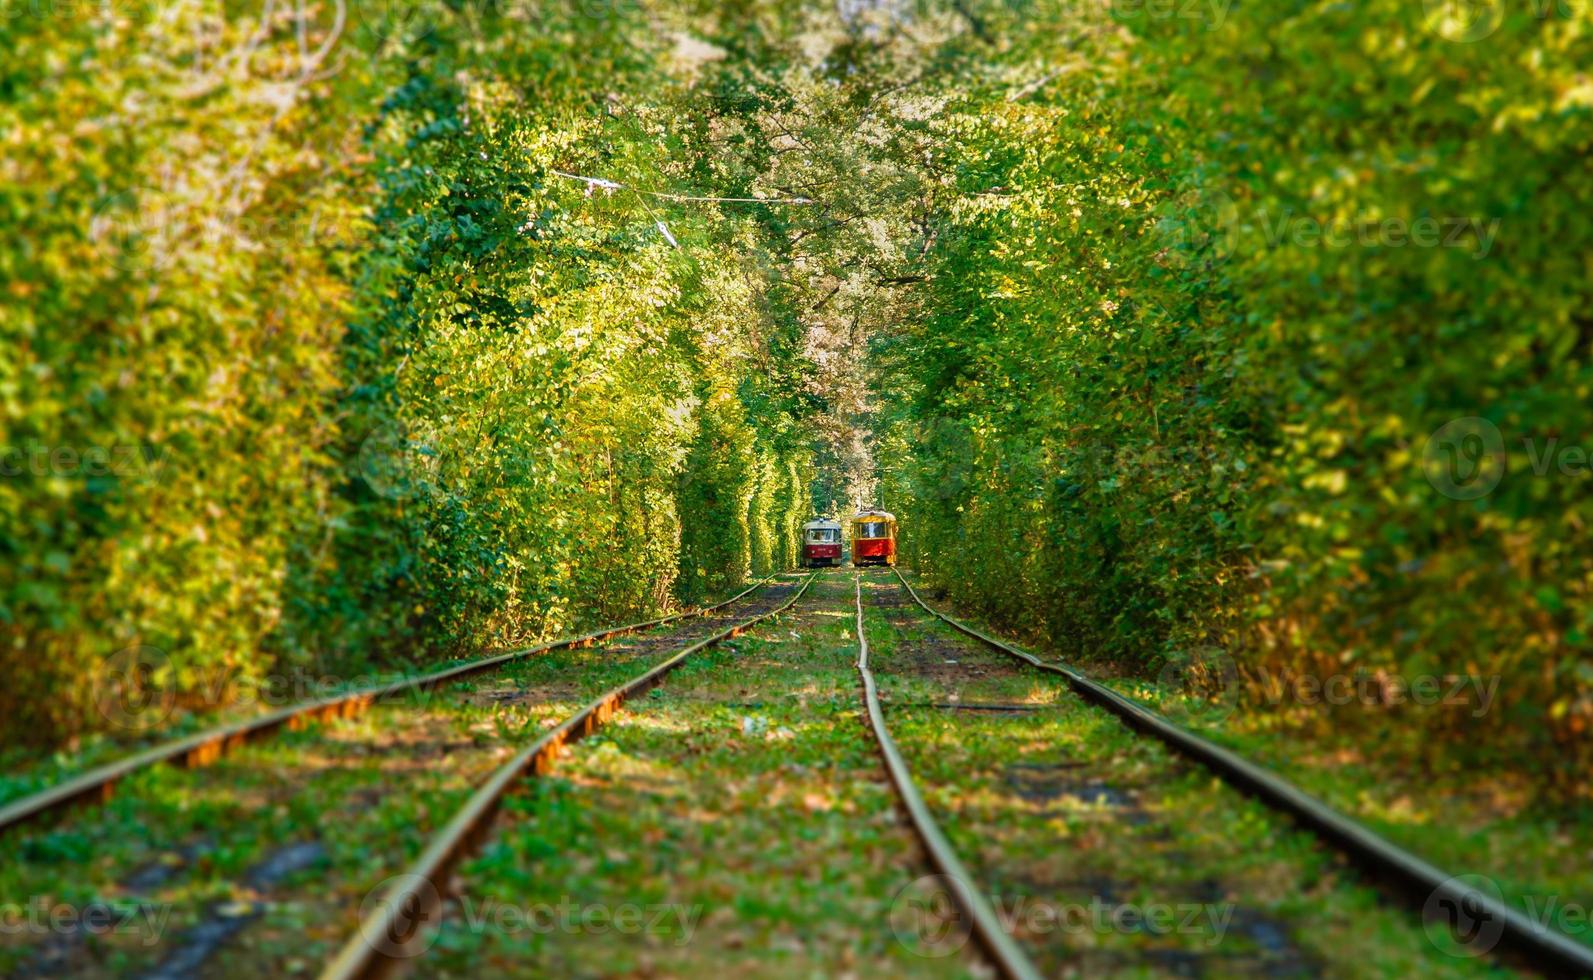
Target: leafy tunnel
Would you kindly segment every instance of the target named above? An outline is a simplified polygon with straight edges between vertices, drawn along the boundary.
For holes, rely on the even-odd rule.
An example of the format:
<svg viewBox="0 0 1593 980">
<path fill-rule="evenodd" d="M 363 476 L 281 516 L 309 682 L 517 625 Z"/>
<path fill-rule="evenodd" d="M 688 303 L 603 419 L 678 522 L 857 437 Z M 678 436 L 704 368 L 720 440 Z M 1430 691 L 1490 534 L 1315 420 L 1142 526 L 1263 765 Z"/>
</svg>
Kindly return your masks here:
<svg viewBox="0 0 1593 980">
<path fill-rule="evenodd" d="M 152 650 L 182 692 L 252 685 L 285 668 L 350 674 L 430 661 L 701 601 L 793 562 L 802 521 L 878 505 L 899 515 L 904 559 L 963 608 L 1073 656 L 1142 677 L 1219 652 L 1247 675 L 1350 669 L 1365 676 L 1505 674 L 1499 709 L 1478 720 L 1445 713 L 1356 715 L 1416 741 L 1415 756 L 1506 767 L 1524 751 L 1542 762 L 1550 792 L 1579 793 L 1593 714 L 1587 473 L 1556 453 L 1590 427 L 1589 11 L 1504 19 L 1481 36 L 1444 4 L 843 0 L 834 6 L 598 0 L 334 3 L 312 5 L 110 4 L 85 13 L 7 17 L 0 80 L 0 333 L 5 479 L 0 481 L 0 717 L 8 738 L 55 745 L 98 726 L 90 667 L 124 650 Z"/>
</svg>

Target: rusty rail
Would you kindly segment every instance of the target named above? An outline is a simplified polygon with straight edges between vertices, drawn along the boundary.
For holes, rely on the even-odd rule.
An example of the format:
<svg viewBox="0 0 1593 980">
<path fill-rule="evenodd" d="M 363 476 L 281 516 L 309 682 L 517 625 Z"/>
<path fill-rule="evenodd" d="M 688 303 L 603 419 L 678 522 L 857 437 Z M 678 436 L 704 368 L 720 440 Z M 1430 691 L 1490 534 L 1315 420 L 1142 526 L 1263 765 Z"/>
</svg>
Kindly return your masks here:
<svg viewBox="0 0 1593 980">
<path fill-rule="evenodd" d="M 652 689 L 692 654 L 741 633 L 757 623 L 775 616 L 798 602 L 815 577 L 810 573 L 796 592 L 781 605 L 693 643 L 621 685 L 611 689 L 510 759 L 487 779 L 436 836 L 406 873 L 393 879 L 394 884 L 362 918 L 358 930 L 321 974 L 322 980 L 346 980 L 385 976 L 422 951 L 414 946 L 424 924 L 439 918 L 449 873 L 460 858 L 487 835 L 502 795 L 528 771 L 545 775 L 565 746 L 599 729 L 627 699 Z"/>
<path fill-rule="evenodd" d="M 1424 903 L 1435 897 L 1469 910 L 1472 922 L 1500 924 L 1499 944 L 1516 952 L 1550 975 L 1593 976 L 1593 950 L 1543 922 L 1537 921 L 1397 845 L 1263 767 L 1177 725 L 1154 710 L 1063 665 L 1044 662 L 1032 654 L 930 607 L 897 568 L 895 574 L 919 606 L 959 631 L 1040 670 L 1062 676 L 1078 696 L 1117 715 L 1131 729 L 1154 736 L 1178 752 L 1208 768 L 1229 784 L 1289 815 L 1332 844 L 1373 875 L 1396 882 L 1411 898 Z"/>
<path fill-rule="evenodd" d="M 1041 973 L 1018 945 L 1004 930 L 994 909 L 973 884 L 972 876 L 956 855 L 912 781 L 909 769 L 887 728 L 873 675 L 868 664 L 869 647 L 866 638 L 861 590 L 861 574 L 855 577 L 856 623 L 859 657 L 856 665 L 862 685 L 868 722 L 881 752 L 887 772 L 913 828 L 934 868 L 946 880 L 953 899 L 968 918 L 972 934 L 1002 976 L 1018 980 L 1039 980 Z"/>
<path fill-rule="evenodd" d="M 772 581 L 772 575 L 715 604 L 648 621 L 613 627 L 476 660 L 427 674 L 356 689 L 279 709 L 254 718 L 219 726 L 184 738 L 176 739 L 98 767 L 0 807 L 0 832 L 52 811 L 76 804 L 101 803 L 109 799 L 116 783 L 128 775 L 163 762 L 176 761 L 190 768 L 211 763 L 224 753 L 250 741 L 270 736 L 283 727 L 296 728 L 310 721 L 354 717 L 377 701 L 431 689 L 446 682 L 497 668 L 512 661 L 555 650 L 588 646 L 614 637 L 707 614 L 731 604 Z"/>
</svg>

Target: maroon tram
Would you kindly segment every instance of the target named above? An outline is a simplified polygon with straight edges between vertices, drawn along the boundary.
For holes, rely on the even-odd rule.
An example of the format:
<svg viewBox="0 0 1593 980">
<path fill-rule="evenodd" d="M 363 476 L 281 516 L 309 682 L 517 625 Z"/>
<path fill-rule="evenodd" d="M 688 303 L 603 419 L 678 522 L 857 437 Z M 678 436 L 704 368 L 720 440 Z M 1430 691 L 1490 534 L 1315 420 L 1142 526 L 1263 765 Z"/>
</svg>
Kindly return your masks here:
<svg viewBox="0 0 1593 980">
<path fill-rule="evenodd" d="M 801 556 L 801 562 L 804 567 L 835 566 L 840 565 L 842 560 L 842 525 L 837 521 L 821 518 L 807 522 L 803 527 L 803 538 Z"/>
</svg>

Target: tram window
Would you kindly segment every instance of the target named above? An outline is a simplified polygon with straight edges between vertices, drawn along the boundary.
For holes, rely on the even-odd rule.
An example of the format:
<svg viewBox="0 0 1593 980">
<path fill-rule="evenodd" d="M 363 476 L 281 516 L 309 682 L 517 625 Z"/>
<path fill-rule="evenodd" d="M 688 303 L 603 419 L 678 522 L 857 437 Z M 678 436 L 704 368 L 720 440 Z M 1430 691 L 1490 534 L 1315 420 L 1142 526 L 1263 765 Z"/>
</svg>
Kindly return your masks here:
<svg viewBox="0 0 1593 980">
<path fill-rule="evenodd" d="M 819 528 L 808 531 L 808 539 L 810 543 L 833 543 L 838 542 L 840 533 L 838 529 L 828 528 Z"/>
<path fill-rule="evenodd" d="M 887 536 L 887 526 L 885 522 L 865 522 L 858 525 L 858 529 L 857 536 L 863 538 L 883 538 Z"/>
</svg>

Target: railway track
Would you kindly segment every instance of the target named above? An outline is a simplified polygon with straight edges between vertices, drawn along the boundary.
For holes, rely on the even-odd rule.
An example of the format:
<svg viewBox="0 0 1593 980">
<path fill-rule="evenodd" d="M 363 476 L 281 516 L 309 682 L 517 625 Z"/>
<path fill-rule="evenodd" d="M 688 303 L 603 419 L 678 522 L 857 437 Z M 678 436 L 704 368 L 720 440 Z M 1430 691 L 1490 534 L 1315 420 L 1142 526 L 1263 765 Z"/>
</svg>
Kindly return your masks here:
<svg viewBox="0 0 1593 980">
<path fill-rule="evenodd" d="M 137 772 L 168 762 L 190 767 L 204 766 L 239 746 L 314 722 L 354 717 L 374 704 L 393 702 L 546 652 L 591 646 L 602 641 L 708 615 L 735 603 L 774 580 L 772 575 L 717 603 L 651 620 L 607 628 L 480 659 L 444 669 L 383 684 L 360 687 L 326 697 L 297 703 L 250 719 L 211 727 L 193 735 L 170 740 L 134 754 L 99 766 L 0 807 L 0 834 L 50 813 L 108 800 L 118 782 Z"/>
<path fill-rule="evenodd" d="M 995 910 L 975 885 L 973 876 L 958 857 L 914 785 L 908 766 L 887 727 L 875 680 L 869 665 L 869 648 L 865 627 L 860 575 L 855 578 L 856 628 L 858 651 L 857 669 L 861 684 L 867 721 L 878 746 L 891 783 L 895 789 L 912 828 L 932 865 L 944 879 L 955 902 L 969 921 L 971 930 L 986 955 L 1002 976 L 1015 980 L 1039 980 L 1041 973 L 1003 927 Z"/>
<path fill-rule="evenodd" d="M 1492 915 L 1494 910 L 1467 893 L 1464 885 L 1326 807 L 1270 773 L 1174 725 L 1155 712 L 1063 666 L 1048 663 L 1030 653 L 933 609 L 898 571 L 899 593 L 893 583 L 886 604 L 877 598 L 865 604 L 865 582 L 870 582 L 876 597 L 887 577 L 862 573 L 852 576 L 850 619 L 855 623 L 856 660 L 847 668 L 844 640 L 832 658 L 842 698 L 831 702 L 855 717 L 857 696 L 845 694 L 851 670 L 862 693 L 863 718 L 904 821 L 959 912 L 961 922 L 992 967 L 1002 976 L 1030 979 L 1052 972 L 1059 962 L 1078 965 L 1079 947 L 1040 945 L 987 897 L 1012 885 L 1011 867 L 1024 859 L 1002 855 L 992 879 L 991 850 L 1001 849 L 1001 840 L 981 841 L 982 827 L 953 799 L 969 796 L 957 781 L 965 764 L 945 755 L 924 718 L 946 731 L 945 718 L 970 719 L 955 739 L 1006 724 L 1019 733 L 1048 710 L 1044 699 L 1027 701 L 1011 678 L 1027 675 L 1061 678 L 1082 703 L 1071 710 L 1100 717 L 1100 729 L 1119 732 L 1124 740 L 1163 745 L 1221 776 L 1226 782 L 1285 814 L 1380 878 L 1418 890 L 1434 883 L 1421 896 L 1448 895 Z M 585 645 L 605 637 L 702 616 L 665 636 L 646 637 L 631 650 L 591 662 L 597 672 L 584 684 L 585 698 L 598 689 L 603 693 L 571 712 L 577 700 L 568 693 L 559 697 L 558 715 L 544 720 L 552 728 L 499 764 L 502 754 L 482 759 L 495 768 L 476 770 L 469 782 L 457 782 L 452 799 L 469 796 L 409 867 L 361 913 L 359 924 L 321 974 L 326 978 L 382 976 L 403 965 L 426 946 L 421 937 L 442 918 L 444 897 L 450 894 L 454 869 L 490 833 L 504 797 L 530 774 L 546 774 L 566 747 L 601 728 L 625 702 L 653 689 L 694 654 L 739 635 L 793 607 L 817 578 L 809 574 L 798 584 L 783 585 L 759 595 L 729 623 L 705 617 L 749 596 L 768 580 L 707 609 L 579 637 L 462 666 L 477 674 L 538 651 Z M 865 609 L 906 611 L 929 632 L 948 634 L 951 626 L 962 649 L 988 651 L 980 655 L 1004 671 L 1006 687 L 992 681 L 990 669 L 946 646 L 902 651 L 901 639 L 883 639 L 885 659 L 875 656 L 865 624 Z M 1593 952 L 1569 939 L 1533 926 L 1536 937 L 1506 934 L 1500 945 L 1511 945 L 1523 960 L 1553 976 L 1593 976 Z M 1168 966 L 1141 951 L 1117 949 L 1082 963 L 1132 970 L 1147 963 Z M 816 592 L 831 598 L 802 607 L 818 616 L 837 617 L 846 597 L 830 593 L 844 582 L 829 581 Z M 1035 764 L 1026 756 L 1008 765 L 1007 786 L 1023 797 L 1035 788 L 1024 773 Z M 1072 862 L 1071 842 L 1043 832 L 1037 840 L 1065 866 Z M 744 690 L 726 691 L 738 707 L 760 683 L 742 678 L 732 683 Z M 461 676 L 459 667 L 402 682 L 411 686 L 429 679 L 435 684 Z M 1306 959 L 1284 960 L 1284 972 L 1312 972 L 1323 967 Z M 853 735 L 864 772 L 873 766 L 874 751 Z M 1115 754 L 1116 748 L 1084 743 L 1083 756 Z M 773 650 L 785 640 L 783 631 L 753 643 Z M 1056 886 L 1042 877 L 1029 880 L 1036 895 Z M 904 683 L 915 670 L 941 686 Z M 647 661 L 634 675 L 615 685 L 632 661 Z M 1279 961 L 1244 962 L 1277 973 Z M 811 671 L 814 662 L 797 659 L 788 668 Z M 914 769 L 929 791 L 929 802 L 914 782 Z M 959 856 L 955 840 L 971 858 L 977 873 Z M 1045 682 L 1045 690 L 1063 693 L 1063 685 Z M 877 798 L 888 808 L 889 794 L 879 788 Z M 1181 972 L 1189 963 L 1175 961 L 1171 972 Z M 1032 732 L 1026 736 L 1031 744 L 1046 737 Z M 906 837 L 896 844 L 893 853 L 902 855 Z M 1103 797 L 1117 792 L 1112 786 L 1101 786 Z M 568 669 L 550 662 L 543 672 Z M 1125 835 L 1130 828 L 1116 826 L 1114 836 Z M 948 818 L 950 834 L 935 821 Z M 1121 824 L 1126 814 L 1121 810 L 1111 818 Z M 1506 928 L 1522 929 L 1501 915 Z M 364 873 L 355 872 L 351 883 L 358 884 Z M 1340 960 L 1328 960 L 1328 965 L 1343 968 Z M 412 843 L 401 854 L 415 854 Z M 898 730 L 887 728 L 887 715 Z"/>
<path fill-rule="evenodd" d="M 387 893 L 324 974 L 324 978 L 380 976 L 406 961 L 423 925 L 437 920 L 451 867 L 483 838 L 502 796 L 528 772 L 547 773 L 553 758 L 569 743 L 601 726 L 624 699 L 646 691 L 692 653 L 751 626 L 754 619 L 709 636 L 594 701 L 504 765 L 474 795 L 391 892 Z M 915 785 L 907 760 L 886 724 L 886 711 L 966 708 L 982 711 L 983 703 L 925 702 L 891 704 L 882 699 L 874 673 L 864 615 L 862 575 L 852 581 L 852 616 L 856 630 L 857 658 L 854 665 L 862 696 L 865 719 L 907 822 L 933 869 L 955 903 L 980 950 L 1000 975 L 1031 980 L 1045 974 L 1011 933 L 937 823 L 933 812 Z M 903 579 L 902 587 L 918 607 L 942 620 Z M 1025 671 L 1042 663 L 1031 655 L 1015 657 Z M 1032 706 L 1001 703 L 994 705 L 1010 717 L 1014 708 Z M 796 601 L 800 594 L 756 619 L 778 613 Z M 986 639 L 975 632 L 961 631 L 983 643 Z M 1581 975 L 1552 968 L 1552 975 Z"/>
<path fill-rule="evenodd" d="M 447 891 L 449 871 L 488 833 L 503 796 L 528 773 L 544 775 L 567 746 L 602 727 L 625 702 L 656 687 L 694 653 L 731 638 L 793 606 L 813 582 L 811 573 L 784 601 L 728 627 L 711 632 L 599 696 L 519 752 L 492 773 L 425 848 L 422 854 L 362 916 L 358 929 L 322 973 L 323 980 L 345 980 L 384 976 L 417 954 L 416 943 L 425 924 L 440 920 L 442 897 Z"/>
<path fill-rule="evenodd" d="M 1373 879 L 1393 885 L 1420 909 L 1440 902 L 1465 911 L 1471 925 L 1497 936 L 1497 947 L 1550 976 L 1593 977 L 1593 950 L 1543 923 L 1528 917 L 1468 882 L 1421 859 L 1269 771 L 1227 749 L 1182 728 L 1150 708 L 1063 665 L 1049 663 L 1020 648 L 930 607 L 898 570 L 893 570 L 899 583 L 918 607 L 963 635 L 1031 669 L 1061 678 L 1084 702 L 1107 711 L 1137 733 L 1147 735 L 1221 778 L 1225 783 L 1283 813 L 1348 857 Z M 1000 951 L 1000 937 L 990 940 L 988 916 L 978 906 L 979 896 L 956 895 L 985 948 Z M 884 732 L 871 677 L 865 672 L 866 643 L 860 666 L 870 698 L 870 717 L 878 732 Z M 1010 960 L 1010 950 L 991 959 L 1008 976 L 1022 976 L 1023 963 Z M 932 843 L 939 830 L 931 830 L 924 843 L 938 867 L 945 858 L 936 853 L 944 842 Z M 953 883 L 967 874 L 942 868 Z M 922 808 L 922 802 L 909 803 L 904 792 L 904 802 L 910 812 Z M 859 579 L 859 636 L 862 628 L 861 583 Z M 882 750 L 889 735 L 882 735 Z"/>
</svg>

